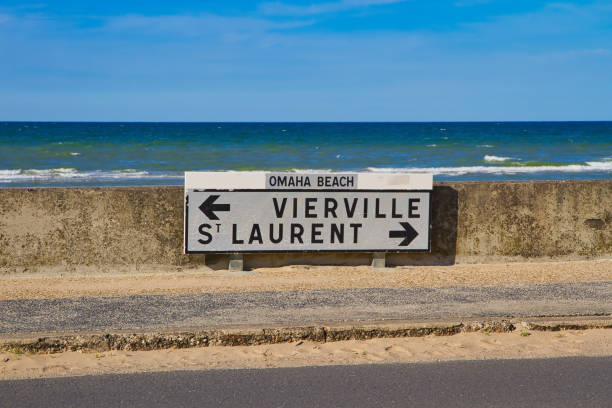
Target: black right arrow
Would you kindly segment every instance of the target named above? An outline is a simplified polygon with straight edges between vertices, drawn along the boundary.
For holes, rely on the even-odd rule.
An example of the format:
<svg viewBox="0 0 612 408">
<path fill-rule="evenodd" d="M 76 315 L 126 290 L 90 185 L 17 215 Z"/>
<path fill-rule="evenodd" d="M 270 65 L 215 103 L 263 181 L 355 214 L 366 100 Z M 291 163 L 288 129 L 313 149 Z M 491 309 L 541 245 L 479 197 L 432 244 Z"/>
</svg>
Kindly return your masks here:
<svg viewBox="0 0 612 408">
<path fill-rule="evenodd" d="M 219 220 L 218 216 L 213 212 L 218 211 L 230 211 L 230 204 L 213 204 L 219 197 L 219 195 L 210 195 L 198 208 L 211 220 Z"/>
<path fill-rule="evenodd" d="M 400 224 L 405 230 L 401 230 L 389 231 L 389 238 L 404 238 L 403 241 L 399 243 L 399 246 L 407 246 L 418 236 L 418 232 L 407 222 L 400 222 Z"/>
</svg>

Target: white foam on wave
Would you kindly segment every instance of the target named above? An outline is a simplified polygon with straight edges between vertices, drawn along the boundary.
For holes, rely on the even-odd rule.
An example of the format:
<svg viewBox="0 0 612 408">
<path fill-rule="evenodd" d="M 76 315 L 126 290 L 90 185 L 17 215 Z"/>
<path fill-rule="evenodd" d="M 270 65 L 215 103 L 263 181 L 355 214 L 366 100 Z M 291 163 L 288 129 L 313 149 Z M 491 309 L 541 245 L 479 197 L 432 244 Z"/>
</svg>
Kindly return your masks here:
<svg viewBox="0 0 612 408">
<path fill-rule="evenodd" d="M 333 171 L 330 169 L 302 169 L 294 168 L 290 171 L 297 173 L 330 173 Z"/>
<path fill-rule="evenodd" d="M 450 167 L 405 168 L 367 168 L 368 171 L 375 172 L 408 173 L 430 173 L 435 175 L 458 176 L 470 174 L 523 174 L 549 172 L 564 173 L 597 172 L 601 172 L 612 173 L 612 161 L 599 161 L 595 162 L 587 162 L 584 164 L 576 164 L 560 166 L 495 166 L 472 166 Z"/>
<path fill-rule="evenodd" d="M 505 162 L 511 160 L 517 160 L 515 159 L 510 157 L 506 157 L 490 155 L 485 155 L 484 158 L 485 161 L 490 162 Z"/>
<path fill-rule="evenodd" d="M 180 178 L 184 177 L 182 173 L 169 174 L 159 173 L 151 173 L 144 171 L 132 169 L 128 169 L 108 171 L 97 170 L 91 171 L 79 171 L 73 168 L 56 168 L 54 169 L 14 169 L 0 170 L 0 182 L 46 181 L 49 182 L 61 182 L 69 180 L 95 181 L 127 179 L 147 179 Z"/>
<path fill-rule="evenodd" d="M 73 168 L 56 168 L 54 169 L 10 169 L 0 170 L 0 182 L 7 183 L 15 182 L 42 181 L 46 182 L 87 181 L 122 180 L 135 179 L 182 179 L 184 176 L 183 172 L 167 173 L 152 173 L 140 170 L 130 169 L 107 171 L 98 170 L 90 171 L 79 171 Z M 607 158 L 602 161 L 594 161 L 581 164 L 576 164 L 557 166 L 546 165 L 540 166 L 527 166 L 523 165 L 511 166 L 486 166 L 428 167 L 382 168 L 368 167 L 366 171 L 377 173 L 430 173 L 435 175 L 458 176 L 470 174 L 503 174 L 560 173 L 600 172 L 612 173 L 612 158 Z M 295 168 L 291 170 L 296 173 L 331 173 L 332 169 L 299 169 Z"/>
</svg>

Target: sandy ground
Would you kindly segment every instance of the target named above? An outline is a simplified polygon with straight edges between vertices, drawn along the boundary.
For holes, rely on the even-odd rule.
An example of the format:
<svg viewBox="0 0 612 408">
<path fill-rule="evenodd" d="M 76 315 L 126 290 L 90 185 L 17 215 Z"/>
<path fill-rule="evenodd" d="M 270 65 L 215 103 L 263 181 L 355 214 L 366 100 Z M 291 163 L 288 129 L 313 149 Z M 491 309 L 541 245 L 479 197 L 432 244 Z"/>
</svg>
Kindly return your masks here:
<svg viewBox="0 0 612 408">
<path fill-rule="evenodd" d="M 530 263 L 484 264 L 467 264 L 447 266 L 425 266 L 388 268 L 383 271 L 374 271 L 368 266 L 347 267 L 343 266 L 297 266 L 269 269 L 259 269 L 246 273 L 231 274 L 226 272 L 203 271 L 164 272 L 129 274 L 102 274 L 98 275 L 73 273 L 63 276 L 26 277 L 8 276 L 0 278 L 0 299 L 37 298 L 57 298 L 101 296 L 120 296 L 144 294 L 197 293 L 224 293 L 243 292 L 359 288 L 391 288 L 421 286 L 428 287 L 461 285 L 472 286 L 534 283 L 555 283 L 601 281 L 612 281 L 612 260 L 596 260 L 592 261 L 574 261 Z"/>
<path fill-rule="evenodd" d="M 0 379 L 12 379 L 155 371 L 242 368 L 289 367 L 349 364 L 425 362 L 456 360 L 503 359 L 612 355 L 612 329 L 594 329 L 582 331 L 532 332 L 519 330 L 511 333 L 464 333 L 451 336 L 431 336 L 416 338 L 377 339 L 361 341 L 348 341 L 321 343 L 303 342 L 256 346 L 214 347 L 134 352 L 123 352 L 86 353 L 70 352 L 55 354 L 28 354 L 6 353 L 0 354 Z"/>
</svg>

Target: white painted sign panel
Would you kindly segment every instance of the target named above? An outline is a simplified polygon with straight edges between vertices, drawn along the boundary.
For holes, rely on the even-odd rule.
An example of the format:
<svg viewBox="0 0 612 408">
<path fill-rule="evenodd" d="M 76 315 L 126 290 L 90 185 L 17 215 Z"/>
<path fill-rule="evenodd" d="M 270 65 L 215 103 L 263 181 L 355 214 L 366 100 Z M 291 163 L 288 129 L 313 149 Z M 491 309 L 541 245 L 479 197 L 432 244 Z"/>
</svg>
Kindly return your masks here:
<svg viewBox="0 0 612 408">
<path fill-rule="evenodd" d="M 429 250 L 430 209 L 431 205 L 431 185 L 421 174 L 410 184 L 410 179 L 403 177 L 404 185 L 399 185 L 395 175 L 377 178 L 377 182 L 364 189 L 363 185 L 371 182 L 370 173 L 303 174 L 297 173 L 268 173 L 259 178 L 249 172 L 244 175 L 256 188 L 244 188 L 244 179 L 239 182 L 241 188 L 233 188 L 231 183 L 225 188 L 218 188 L 219 176 L 226 177 L 228 173 L 196 173 L 196 181 L 186 173 L 185 206 L 185 252 L 190 253 L 281 252 L 396 252 Z M 396 188 L 401 186 L 414 188 L 410 189 Z M 229 178 L 238 176 L 234 172 Z"/>
</svg>

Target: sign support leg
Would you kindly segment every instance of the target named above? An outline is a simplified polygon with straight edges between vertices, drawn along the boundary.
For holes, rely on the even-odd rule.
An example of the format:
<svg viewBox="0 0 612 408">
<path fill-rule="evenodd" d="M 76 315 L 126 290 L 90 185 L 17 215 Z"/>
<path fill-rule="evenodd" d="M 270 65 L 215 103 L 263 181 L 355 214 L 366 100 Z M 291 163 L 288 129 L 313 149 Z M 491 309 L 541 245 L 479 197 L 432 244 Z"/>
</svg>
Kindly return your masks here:
<svg viewBox="0 0 612 408">
<path fill-rule="evenodd" d="M 241 254 L 230 254 L 229 256 L 229 260 L 228 271 L 231 272 L 243 272 L 243 255 Z"/>
<path fill-rule="evenodd" d="M 386 266 L 386 254 L 383 252 L 376 252 L 372 254 L 372 265 L 371 263 L 372 268 L 376 270 L 379 269 L 384 269 Z"/>
</svg>

